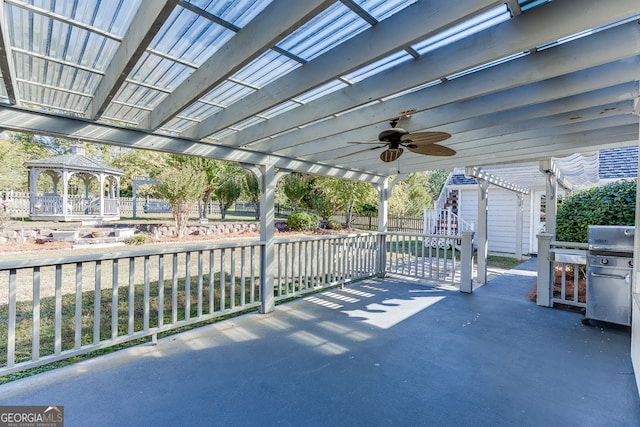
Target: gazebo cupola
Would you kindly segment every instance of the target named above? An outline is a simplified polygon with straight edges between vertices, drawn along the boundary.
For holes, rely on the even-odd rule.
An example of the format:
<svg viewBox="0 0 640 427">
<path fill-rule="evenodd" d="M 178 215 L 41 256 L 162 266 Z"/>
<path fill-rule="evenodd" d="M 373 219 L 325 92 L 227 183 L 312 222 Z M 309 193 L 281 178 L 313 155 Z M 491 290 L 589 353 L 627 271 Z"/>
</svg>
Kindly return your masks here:
<svg viewBox="0 0 640 427">
<path fill-rule="evenodd" d="M 120 180 L 124 172 L 105 163 L 86 156 L 84 146 L 77 145 L 72 148 L 70 153 L 49 158 L 38 159 L 27 162 L 23 165 L 29 170 L 30 194 L 30 219 L 35 220 L 58 221 L 78 221 L 91 219 L 100 220 L 118 220 L 120 216 Z"/>
</svg>

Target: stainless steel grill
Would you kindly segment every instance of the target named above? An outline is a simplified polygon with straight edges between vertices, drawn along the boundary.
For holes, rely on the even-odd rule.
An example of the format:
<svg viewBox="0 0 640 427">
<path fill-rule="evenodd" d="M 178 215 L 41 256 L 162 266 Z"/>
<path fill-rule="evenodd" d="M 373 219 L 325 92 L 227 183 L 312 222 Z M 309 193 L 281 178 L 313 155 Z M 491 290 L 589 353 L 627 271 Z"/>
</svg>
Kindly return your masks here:
<svg viewBox="0 0 640 427">
<path fill-rule="evenodd" d="M 633 254 L 635 229 L 631 226 L 604 226 L 598 225 L 588 227 L 587 279 L 586 286 L 587 295 L 585 324 L 593 319 L 618 324 L 631 325 L 631 289 L 633 265 Z"/>
</svg>

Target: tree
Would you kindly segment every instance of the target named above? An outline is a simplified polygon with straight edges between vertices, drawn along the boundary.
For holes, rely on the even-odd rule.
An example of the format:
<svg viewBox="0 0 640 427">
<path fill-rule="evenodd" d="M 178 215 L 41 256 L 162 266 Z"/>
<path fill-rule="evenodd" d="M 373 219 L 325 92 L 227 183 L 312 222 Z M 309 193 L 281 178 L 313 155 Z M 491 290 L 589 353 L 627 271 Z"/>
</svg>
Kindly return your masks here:
<svg viewBox="0 0 640 427">
<path fill-rule="evenodd" d="M 242 181 L 235 175 L 224 181 L 215 189 L 215 193 L 220 205 L 222 221 L 226 216 L 226 212 L 240 196 L 243 190 Z"/>
<path fill-rule="evenodd" d="M 254 173 L 248 170 L 246 170 L 244 174 L 244 180 L 246 193 L 247 197 L 250 201 L 256 205 L 256 213 L 255 218 L 258 219 L 260 218 L 260 188 L 258 180 Z"/>
<path fill-rule="evenodd" d="M 338 178 L 328 177 L 317 177 L 316 185 L 320 186 L 325 189 L 327 196 L 336 203 L 339 209 L 343 209 L 347 228 L 351 228 L 354 213 L 356 206 L 372 203 L 375 203 L 376 197 L 375 191 L 369 183 L 352 181 Z"/>
<path fill-rule="evenodd" d="M 309 191 L 309 180 L 306 175 L 294 172 L 282 178 L 283 183 L 282 188 L 285 194 L 290 201 L 291 207 L 294 211 L 298 209 L 302 200 Z"/>
<path fill-rule="evenodd" d="M 156 192 L 163 198 L 169 201 L 178 232 L 178 237 L 183 237 L 190 215 L 191 210 L 200 197 L 206 186 L 206 175 L 201 171 L 193 168 L 191 164 L 172 161 L 168 165 L 158 176 L 159 183 L 156 187 Z"/>
<path fill-rule="evenodd" d="M 113 165 L 125 171 L 125 175 L 121 178 L 121 196 L 132 196 L 132 188 L 133 178 L 137 176 L 155 178 L 159 176 L 161 171 L 166 168 L 170 156 L 168 154 L 144 150 L 133 149 L 122 152 L 113 159 Z M 139 194 L 146 195 L 154 194 L 155 190 L 150 186 L 145 186 L 138 189 Z"/>
</svg>

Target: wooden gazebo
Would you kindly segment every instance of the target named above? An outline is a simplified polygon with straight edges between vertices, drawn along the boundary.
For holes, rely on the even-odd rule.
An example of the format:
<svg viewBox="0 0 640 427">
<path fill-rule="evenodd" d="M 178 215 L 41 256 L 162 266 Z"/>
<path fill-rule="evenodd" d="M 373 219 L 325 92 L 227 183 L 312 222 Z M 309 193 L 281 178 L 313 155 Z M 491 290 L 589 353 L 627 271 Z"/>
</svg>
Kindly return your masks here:
<svg viewBox="0 0 640 427">
<path fill-rule="evenodd" d="M 54 157 L 33 160 L 25 163 L 25 167 L 29 170 L 30 194 L 30 219 L 35 220 L 51 221 L 116 220 L 120 219 L 120 180 L 124 172 L 100 161 L 87 157 L 83 146 L 74 146 L 70 153 Z M 38 192 L 39 183 L 41 187 L 48 187 L 48 192 Z M 47 179 L 51 182 L 42 182 Z"/>
</svg>

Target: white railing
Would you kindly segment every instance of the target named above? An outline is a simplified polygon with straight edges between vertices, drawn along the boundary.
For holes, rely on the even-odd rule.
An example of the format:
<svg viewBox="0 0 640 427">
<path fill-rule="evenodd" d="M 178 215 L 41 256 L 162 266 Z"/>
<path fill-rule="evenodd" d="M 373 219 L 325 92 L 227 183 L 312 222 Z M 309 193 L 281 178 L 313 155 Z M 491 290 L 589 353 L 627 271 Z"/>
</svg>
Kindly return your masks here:
<svg viewBox="0 0 640 427">
<path fill-rule="evenodd" d="M 158 334 L 239 311 L 254 310 L 270 298 L 261 291 L 270 281 L 260 276 L 266 245 L 263 241 L 138 250 L 127 252 L 42 259 L 0 261 L 0 281 L 6 291 L 0 295 L 0 369 L 0 376 L 138 339 L 157 339 Z M 388 273 L 459 285 L 461 291 L 471 292 L 471 234 L 464 235 L 463 254 L 451 245 L 437 249 L 424 243 L 433 238 L 445 238 L 450 242 L 460 237 L 394 233 L 367 233 L 347 235 L 295 238 L 275 241 L 274 256 L 273 299 L 282 300 L 377 275 L 381 277 Z"/>
<path fill-rule="evenodd" d="M 586 308 L 586 282 L 587 244 L 571 242 L 559 242 L 552 239 L 552 235 L 545 233 L 538 235 L 538 263 L 537 304 L 551 307 L 558 304 L 568 306 L 582 308 Z"/>
<path fill-rule="evenodd" d="M 452 212 L 451 209 L 424 209 L 424 223 L 423 232 L 428 234 L 449 235 L 460 235 L 465 231 L 474 231 L 474 224 L 461 218 L 460 216 Z"/>
</svg>

